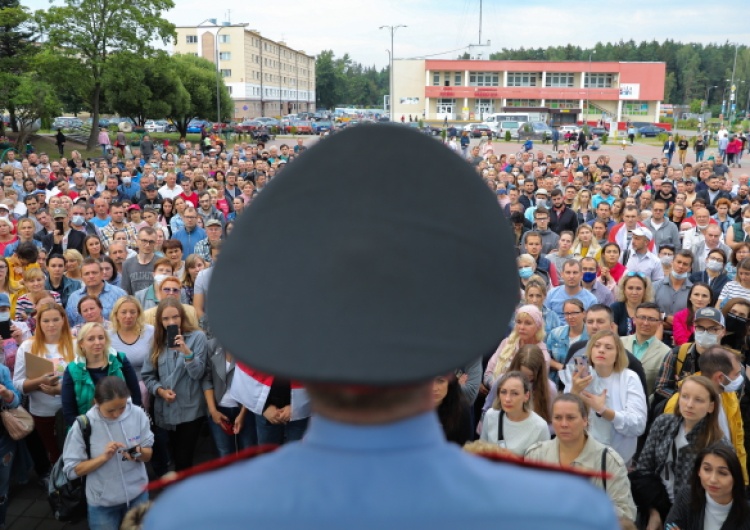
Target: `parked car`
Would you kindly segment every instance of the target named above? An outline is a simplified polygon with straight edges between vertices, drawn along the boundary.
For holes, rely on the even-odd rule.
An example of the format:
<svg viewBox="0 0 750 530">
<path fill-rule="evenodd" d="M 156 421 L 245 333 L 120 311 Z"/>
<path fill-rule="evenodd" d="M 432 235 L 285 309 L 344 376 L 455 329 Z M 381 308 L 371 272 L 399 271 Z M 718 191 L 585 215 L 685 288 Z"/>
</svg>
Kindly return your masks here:
<svg viewBox="0 0 750 530">
<path fill-rule="evenodd" d="M 285 132 L 290 133 L 293 127 L 296 128 L 296 134 L 313 134 L 313 128 L 311 122 L 304 120 L 293 120 L 284 129 Z"/>
<path fill-rule="evenodd" d="M 150 133 L 159 132 L 165 132 L 165 126 L 166 122 L 159 122 L 155 120 L 147 120 L 144 125 L 145 130 Z"/>
<path fill-rule="evenodd" d="M 83 123 L 81 119 L 73 117 L 56 117 L 52 124 L 52 129 L 71 129 L 78 128 L 82 127 Z"/>
<path fill-rule="evenodd" d="M 666 129 L 657 126 L 651 125 L 639 127 L 638 132 L 642 137 L 655 137 L 662 133 L 667 133 Z"/>
<path fill-rule="evenodd" d="M 424 128 L 424 132 L 432 136 L 439 136 L 441 133 L 443 129 L 441 126 L 432 125 L 428 124 L 425 124 Z"/>
<path fill-rule="evenodd" d="M 608 130 L 606 128 L 602 127 L 590 127 L 589 130 L 589 138 L 593 138 L 593 135 L 597 135 L 597 137 L 601 138 L 606 134 L 608 134 Z"/>
<path fill-rule="evenodd" d="M 479 123 L 475 123 L 470 125 L 468 130 L 471 137 L 478 138 L 485 134 L 488 138 L 492 138 L 493 134 L 493 130 L 487 125 Z"/>
<path fill-rule="evenodd" d="M 321 120 L 317 121 L 313 121 L 311 124 L 314 134 L 320 134 L 331 131 L 332 126 L 332 122 L 328 120 Z"/>
<path fill-rule="evenodd" d="M 245 120 L 235 125 L 235 132 L 239 134 L 245 134 L 250 133 L 258 129 L 262 126 L 262 122 L 255 120 Z"/>
<path fill-rule="evenodd" d="M 580 128 L 576 125 L 572 125 L 568 124 L 570 125 L 563 125 L 559 126 L 559 132 L 561 136 L 564 136 L 566 132 L 570 132 L 572 134 L 577 134 L 580 132 Z"/>
<path fill-rule="evenodd" d="M 515 138 L 521 140 L 525 140 L 529 139 L 536 140 L 540 140 L 551 139 L 552 135 L 552 129 L 545 122 L 528 122 L 521 125 L 517 130 Z"/>
<path fill-rule="evenodd" d="M 262 122 L 268 127 L 278 127 L 280 124 L 279 120 L 275 118 L 269 117 L 258 117 L 254 119 L 257 121 Z"/>
<path fill-rule="evenodd" d="M 211 128 L 211 123 L 205 120 L 194 119 L 189 122 L 187 129 L 187 133 L 199 133 L 206 127 Z"/>
</svg>

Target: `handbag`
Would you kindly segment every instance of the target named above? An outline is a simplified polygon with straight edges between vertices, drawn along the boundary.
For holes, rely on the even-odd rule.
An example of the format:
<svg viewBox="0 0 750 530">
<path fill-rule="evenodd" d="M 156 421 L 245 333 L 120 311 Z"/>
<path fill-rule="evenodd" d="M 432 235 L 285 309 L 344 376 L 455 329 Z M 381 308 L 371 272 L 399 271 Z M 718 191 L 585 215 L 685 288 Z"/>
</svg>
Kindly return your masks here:
<svg viewBox="0 0 750 530">
<path fill-rule="evenodd" d="M 87 513 L 86 486 L 85 476 L 70 480 L 65 473 L 63 457 L 61 455 L 50 471 L 48 487 L 48 500 L 52 509 L 55 519 L 62 522 L 76 522 L 86 517 Z M 75 419 L 82 433 L 88 458 L 91 458 L 90 449 L 91 424 L 84 414 Z"/>
<path fill-rule="evenodd" d="M 18 441 L 29 435 L 34 429 L 34 421 L 32 417 L 21 405 L 15 408 L 5 408 L 0 411 L 0 417 L 5 428 L 12 439 Z"/>
</svg>

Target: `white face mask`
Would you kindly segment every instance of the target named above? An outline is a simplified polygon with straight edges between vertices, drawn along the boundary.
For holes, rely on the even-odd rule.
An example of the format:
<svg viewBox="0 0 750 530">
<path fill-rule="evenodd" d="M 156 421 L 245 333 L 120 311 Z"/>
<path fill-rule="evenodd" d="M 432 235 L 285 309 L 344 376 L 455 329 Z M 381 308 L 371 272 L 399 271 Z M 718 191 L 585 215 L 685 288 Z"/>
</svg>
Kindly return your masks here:
<svg viewBox="0 0 750 530">
<path fill-rule="evenodd" d="M 161 283 L 169 276 L 165 274 L 155 274 L 154 277 L 154 284 L 155 288 L 158 288 Z"/>
<path fill-rule="evenodd" d="M 723 387 L 724 392 L 735 392 L 739 391 L 742 387 L 744 382 L 742 372 L 734 379 L 729 379 L 729 377 L 724 374 L 724 376 L 730 383 L 721 383 L 722 389 Z"/>
<path fill-rule="evenodd" d="M 712 259 L 711 259 L 707 261 L 706 265 L 707 269 L 712 271 L 715 272 L 723 270 L 724 266 L 722 262 L 718 260 Z"/>
<path fill-rule="evenodd" d="M 703 348 L 708 348 L 715 345 L 719 343 L 719 337 L 707 331 L 695 331 L 695 343 Z"/>
<path fill-rule="evenodd" d="M 10 312 L 0 312 L 0 322 L 6 322 L 10 320 Z"/>
</svg>

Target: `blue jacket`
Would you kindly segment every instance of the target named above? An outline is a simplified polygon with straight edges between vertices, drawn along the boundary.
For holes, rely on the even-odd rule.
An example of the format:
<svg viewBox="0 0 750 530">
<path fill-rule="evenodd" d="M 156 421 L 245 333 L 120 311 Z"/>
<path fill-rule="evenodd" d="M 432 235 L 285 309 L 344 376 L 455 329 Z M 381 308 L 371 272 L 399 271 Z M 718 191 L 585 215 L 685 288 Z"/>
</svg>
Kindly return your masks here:
<svg viewBox="0 0 750 530">
<path fill-rule="evenodd" d="M 205 230 L 197 225 L 192 232 L 188 232 L 186 228 L 184 228 L 173 234 L 172 239 L 179 240 L 183 247 L 183 255 L 187 257 L 191 254 L 195 253 L 195 245 L 200 241 L 207 237 Z"/>
<path fill-rule="evenodd" d="M 285 445 L 272 453 L 173 485 L 163 493 L 145 519 L 145 530 L 180 530 L 188 528 L 246 529 L 249 523 L 261 528 L 288 529 L 308 528 L 333 530 L 356 528 L 360 530 L 429 528 L 433 530 L 503 527 L 518 530 L 614 530 L 619 528 L 612 505 L 605 493 L 585 479 L 503 463 L 493 463 L 465 452 L 447 441 L 434 411 L 393 423 L 380 425 L 350 425 L 313 415 L 303 440 Z M 558 499 L 553 503 L 537 503 L 531 508 L 532 499 Z M 201 502 L 185 502 L 185 499 L 201 499 Z"/>
</svg>

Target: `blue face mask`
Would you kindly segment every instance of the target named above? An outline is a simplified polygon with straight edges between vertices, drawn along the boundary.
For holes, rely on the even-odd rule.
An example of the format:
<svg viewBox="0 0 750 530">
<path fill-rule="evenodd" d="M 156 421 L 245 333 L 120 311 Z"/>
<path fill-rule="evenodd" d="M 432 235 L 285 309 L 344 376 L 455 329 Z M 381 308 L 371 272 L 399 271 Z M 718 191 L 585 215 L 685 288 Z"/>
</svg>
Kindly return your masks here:
<svg viewBox="0 0 750 530">
<path fill-rule="evenodd" d="M 84 217 L 80 215 L 74 215 L 71 220 L 71 224 L 78 226 L 83 225 L 85 221 Z"/>
<path fill-rule="evenodd" d="M 673 270 L 671 273 L 674 278 L 678 280 L 683 280 L 687 278 L 688 277 L 688 273 L 687 272 L 683 273 L 678 273 Z"/>
<path fill-rule="evenodd" d="M 526 279 L 530 278 L 533 274 L 534 271 L 533 271 L 532 267 L 523 267 L 519 269 L 519 274 L 522 279 Z"/>
<path fill-rule="evenodd" d="M 596 272 L 584 272 L 582 278 L 583 282 L 588 283 L 589 283 L 593 282 L 596 278 Z"/>
</svg>

